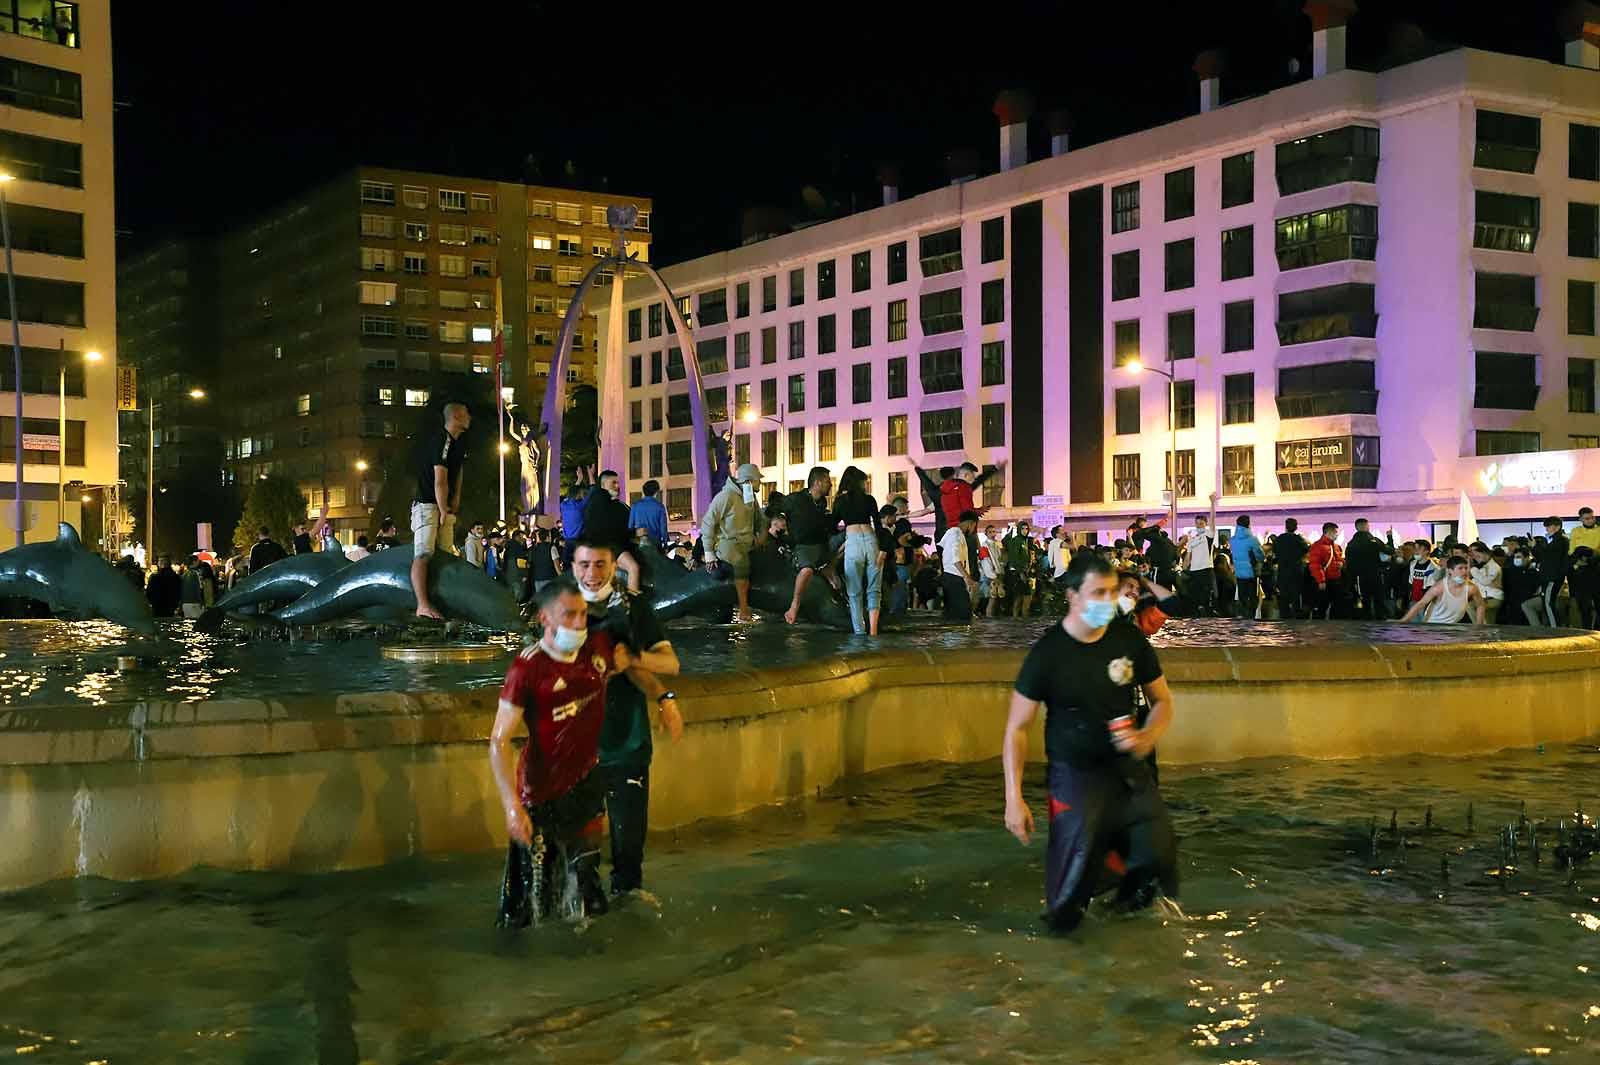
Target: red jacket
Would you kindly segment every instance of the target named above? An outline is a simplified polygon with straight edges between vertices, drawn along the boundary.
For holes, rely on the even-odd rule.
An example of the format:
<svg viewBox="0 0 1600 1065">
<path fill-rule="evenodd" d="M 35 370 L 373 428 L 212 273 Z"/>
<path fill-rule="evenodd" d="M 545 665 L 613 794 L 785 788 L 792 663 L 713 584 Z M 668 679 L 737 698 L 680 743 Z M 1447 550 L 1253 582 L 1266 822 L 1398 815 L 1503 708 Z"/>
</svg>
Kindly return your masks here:
<svg viewBox="0 0 1600 1065">
<path fill-rule="evenodd" d="M 947 527 L 955 527 L 959 522 L 961 513 L 968 510 L 977 510 L 974 506 L 974 494 L 972 486 L 964 480 L 953 477 L 942 482 L 940 488 L 941 496 L 940 503 Z"/>
<path fill-rule="evenodd" d="M 1313 581 L 1322 584 L 1341 579 L 1344 563 L 1343 550 L 1327 536 L 1323 536 L 1311 546 L 1308 556 L 1308 568 Z"/>
</svg>

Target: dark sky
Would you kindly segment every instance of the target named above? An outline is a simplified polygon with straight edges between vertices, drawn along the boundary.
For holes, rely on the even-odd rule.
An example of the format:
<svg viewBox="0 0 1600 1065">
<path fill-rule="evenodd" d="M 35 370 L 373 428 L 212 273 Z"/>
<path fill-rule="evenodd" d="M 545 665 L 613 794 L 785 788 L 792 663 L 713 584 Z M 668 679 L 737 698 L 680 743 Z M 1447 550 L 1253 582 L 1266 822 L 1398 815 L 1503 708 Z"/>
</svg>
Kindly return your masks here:
<svg viewBox="0 0 1600 1065">
<path fill-rule="evenodd" d="M 660 4 L 608 16 L 606 4 L 480 3 L 286 5 L 243 0 L 187 7 L 178 18 L 136 0 L 113 2 L 118 216 L 122 250 L 140 249 L 174 232 L 207 232 L 250 218 L 357 161 L 517 181 L 536 173 L 559 185 L 570 159 L 582 185 L 655 197 L 657 262 L 673 262 L 738 242 L 743 207 L 765 203 L 796 210 L 808 185 L 845 210 L 875 202 L 879 162 L 899 162 L 907 196 L 943 183 L 951 149 L 975 150 L 983 173 L 997 166 L 996 92 L 1015 87 L 1033 94 L 1037 117 L 1063 106 L 1075 115 L 1074 143 L 1087 144 L 1191 113 L 1197 108 L 1192 59 L 1204 47 L 1228 49 L 1224 98 L 1262 91 L 1286 80 L 1290 57 L 1309 69 L 1310 28 L 1300 0 L 1201 0 L 1184 3 L 936 3 Z M 1475 5 L 1453 0 L 1365 0 L 1351 28 L 1351 65 L 1369 65 L 1385 53 L 1401 18 L 1417 24 L 1430 40 L 1559 59 L 1558 0 L 1509 0 Z M 1044 122 L 1034 121 L 1034 156 L 1046 149 Z"/>
</svg>

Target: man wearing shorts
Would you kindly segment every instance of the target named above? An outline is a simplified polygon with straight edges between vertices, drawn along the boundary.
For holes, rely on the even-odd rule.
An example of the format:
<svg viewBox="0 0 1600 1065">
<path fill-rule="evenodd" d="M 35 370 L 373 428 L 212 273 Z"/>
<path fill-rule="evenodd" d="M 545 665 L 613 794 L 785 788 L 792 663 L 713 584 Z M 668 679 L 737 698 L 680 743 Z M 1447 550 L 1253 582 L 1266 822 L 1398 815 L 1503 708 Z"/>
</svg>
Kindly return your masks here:
<svg viewBox="0 0 1600 1065">
<path fill-rule="evenodd" d="M 817 466 L 809 471 L 806 492 L 794 493 L 784 499 L 784 509 L 799 571 L 796 580 L 791 606 L 784 616 L 787 623 L 797 624 L 803 592 L 813 575 L 825 566 L 830 556 L 829 545 L 831 526 L 827 502 L 831 489 L 831 476 L 826 467 Z"/>
<path fill-rule="evenodd" d="M 443 620 L 443 616 L 432 604 L 427 591 L 427 573 L 429 560 L 436 548 L 451 550 L 455 516 L 461 493 L 461 467 L 465 455 L 461 441 L 472 420 L 465 404 L 450 403 L 443 408 L 443 427 L 424 434 L 417 453 L 417 478 L 411 514 L 414 554 L 411 570 L 411 581 L 417 602 L 416 616 Z"/>
<path fill-rule="evenodd" d="M 737 620 L 744 622 L 752 619 L 749 603 L 751 554 L 762 510 L 755 495 L 760 483 L 760 469 L 752 463 L 744 463 L 728 480 L 702 516 L 700 541 L 706 567 L 720 579 L 733 579 L 738 599 Z"/>
</svg>

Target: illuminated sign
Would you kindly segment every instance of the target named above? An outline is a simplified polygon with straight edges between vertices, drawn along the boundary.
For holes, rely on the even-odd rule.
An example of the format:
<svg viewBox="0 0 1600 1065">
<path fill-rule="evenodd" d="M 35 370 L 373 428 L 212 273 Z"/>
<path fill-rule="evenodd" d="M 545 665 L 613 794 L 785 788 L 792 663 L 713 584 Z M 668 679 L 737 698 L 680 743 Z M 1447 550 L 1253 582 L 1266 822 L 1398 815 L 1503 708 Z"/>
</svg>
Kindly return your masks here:
<svg viewBox="0 0 1600 1065">
<path fill-rule="evenodd" d="M 1538 453 L 1511 458 L 1501 463 L 1491 463 L 1478 472 L 1478 482 L 1487 495 L 1496 495 L 1504 488 L 1524 489 L 1530 494 L 1558 494 L 1563 492 L 1576 472 L 1577 463 L 1569 453 Z"/>
</svg>

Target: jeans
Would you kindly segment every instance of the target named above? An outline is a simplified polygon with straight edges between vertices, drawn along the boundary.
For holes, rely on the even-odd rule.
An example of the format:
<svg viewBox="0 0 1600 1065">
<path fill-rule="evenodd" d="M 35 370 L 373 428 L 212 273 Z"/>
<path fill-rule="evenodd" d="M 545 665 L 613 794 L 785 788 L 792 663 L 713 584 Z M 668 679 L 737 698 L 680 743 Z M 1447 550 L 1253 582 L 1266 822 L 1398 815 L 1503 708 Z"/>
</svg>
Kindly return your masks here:
<svg viewBox="0 0 1600 1065">
<path fill-rule="evenodd" d="M 854 632 L 858 635 L 868 634 L 868 612 L 879 611 L 881 603 L 881 569 L 877 560 L 879 548 L 876 536 L 870 532 L 852 532 L 845 537 L 844 574 Z"/>
<path fill-rule="evenodd" d="M 902 615 L 907 612 L 910 575 L 910 566 L 901 564 L 895 566 L 897 579 L 891 591 L 889 611 L 891 615 Z"/>
</svg>

